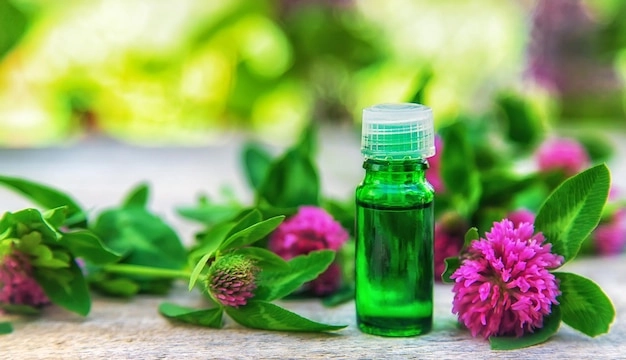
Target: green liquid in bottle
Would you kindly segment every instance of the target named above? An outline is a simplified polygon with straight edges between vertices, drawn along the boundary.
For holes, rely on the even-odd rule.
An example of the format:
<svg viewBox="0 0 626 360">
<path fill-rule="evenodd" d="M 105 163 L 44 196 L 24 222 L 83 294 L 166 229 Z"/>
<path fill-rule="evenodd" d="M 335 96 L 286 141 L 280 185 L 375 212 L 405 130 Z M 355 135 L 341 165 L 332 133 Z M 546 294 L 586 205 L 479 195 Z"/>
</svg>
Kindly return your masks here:
<svg viewBox="0 0 626 360">
<path fill-rule="evenodd" d="M 432 327 L 433 299 L 433 209 L 432 202 L 404 207 L 383 207 L 357 201 L 357 225 L 356 302 L 358 327 L 365 333 L 387 336 L 412 336 L 427 333 Z"/>
<path fill-rule="evenodd" d="M 360 330 L 366 333 L 385 336 L 413 336 L 427 333 L 432 328 L 433 316 L 433 280 L 434 190 L 426 179 L 427 159 L 435 154 L 433 119 L 432 109 L 418 104 L 380 104 L 363 110 L 361 152 L 364 156 L 365 177 L 356 190 L 356 237 L 355 296 L 357 324 Z"/>
</svg>

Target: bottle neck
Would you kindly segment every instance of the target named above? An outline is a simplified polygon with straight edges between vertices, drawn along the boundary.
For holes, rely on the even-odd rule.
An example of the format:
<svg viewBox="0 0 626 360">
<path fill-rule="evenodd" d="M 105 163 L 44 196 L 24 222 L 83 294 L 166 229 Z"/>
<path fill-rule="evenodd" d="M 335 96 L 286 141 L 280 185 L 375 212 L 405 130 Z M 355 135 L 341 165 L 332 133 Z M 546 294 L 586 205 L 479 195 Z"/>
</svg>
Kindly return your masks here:
<svg viewBox="0 0 626 360">
<path fill-rule="evenodd" d="M 376 181 L 380 181 L 394 183 L 421 182 L 426 181 L 425 176 L 425 171 L 430 167 L 426 159 L 402 160 L 383 160 L 368 158 L 366 158 L 363 164 L 363 167 L 366 171 L 365 182 Z"/>
</svg>

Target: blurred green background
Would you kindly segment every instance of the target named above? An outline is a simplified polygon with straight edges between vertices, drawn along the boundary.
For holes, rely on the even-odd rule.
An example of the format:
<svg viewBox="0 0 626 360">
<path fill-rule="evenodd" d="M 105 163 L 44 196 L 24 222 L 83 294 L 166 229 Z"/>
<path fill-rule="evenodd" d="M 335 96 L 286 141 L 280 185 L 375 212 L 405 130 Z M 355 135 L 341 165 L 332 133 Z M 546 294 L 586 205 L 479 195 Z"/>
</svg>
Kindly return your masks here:
<svg viewBox="0 0 626 360">
<path fill-rule="evenodd" d="M 589 124 L 625 128 L 623 83 L 626 76 L 626 0 L 480 0 L 468 1 L 446 0 L 212 0 L 0 0 L 0 147 L 48 146 L 77 141 L 93 134 L 141 145 L 207 145 L 224 138 L 224 134 L 242 132 L 278 143 L 287 143 L 311 121 L 357 126 L 362 108 L 380 102 L 419 101 L 434 107 L 439 128 L 463 115 L 487 112 L 501 93 L 516 93 L 544 124 Z"/>
</svg>

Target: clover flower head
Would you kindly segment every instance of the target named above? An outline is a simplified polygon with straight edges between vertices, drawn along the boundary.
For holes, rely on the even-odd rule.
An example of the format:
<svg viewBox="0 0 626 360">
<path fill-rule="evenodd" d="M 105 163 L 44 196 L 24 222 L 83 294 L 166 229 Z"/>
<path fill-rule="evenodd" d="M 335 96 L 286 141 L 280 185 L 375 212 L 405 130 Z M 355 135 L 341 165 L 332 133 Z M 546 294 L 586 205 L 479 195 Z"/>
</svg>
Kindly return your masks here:
<svg viewBox="0 0 626 360">
<path fill-rule="evenodd" d="M 329 214 L 324 209 L 313 206 L 301 206 L 296 214 L 287 219 L 271 234 L 268 244 L 268 248 L 283 258 L 287 260 L 300 255 L 304 255 L 316 250 L 328 249 L 338 251 L 349 238 L 347 231 Z M 337 289 L 341 282 L 341 272 L 331 266 L 316 279 L 305 285 L 316 295 L 327 295 Z"/>
<path fill-rule="evenodd" d="M 576 140 L 568 138 L 554 138 L 546 141 L 540 146 L 536 154 L 536 158 L 539 169 L 542 171 L 562 170 L 568 177 L 574 175 L 589 166 L 590 160 L 586 149 Z"/>
<path fill-rule="evenodd" d="M 284 221 L 271 235 L 268 246 L 274 252 L 286 259 L 290 259 L 296 256 L 306 254 L 312 251 L 326 249 L 338 250 L 348 240 L 349 236 L 345 229 L 329 214 L 322 208 L 311 206 L 303 206 L 299 208 L 298 213 Z"/>
<path fill-rule="evenodd" d="M 550 315 L 552 305 L 558 304 L 557 297 L 561 294 L 556 277 L 548 271 L 563 264 L 563 257 L 551 253 L 551 243 L 544 244 L 545 239 L 542 233 L 534 234 L 533 224 L 523 223 L 516 227 L 508 218 L 502 221 L 495 223 L 491 231 L 486 233 L 485 237 L 472 242 L 460 266 L 451 277 L 455 282 L 453 288 L 454 295 L 452 312 L 458 315 L 458 319 L 469 329 L 472 335 L 486 337 L 508 335 L 521 336 L 543 326 L 544 316 Z"/>
<path fill-rule="evenodd" d="M 34 307 L 40 307 L 49 304 L 50 300 L 46 295 L 41 287 L 34 278 L 32 265 L 30 263 L 28 256 L 16 251 L 14 251 L 3 256 L 0 260 L 0 304 L 28 305 Z"/>
<path fill-rule="evenodd" d="M 257 287 L 255 282 L 256 276 L 260 269 L 256 266 L 252 260 L 242 255 L 226 255 L 217 259 L 211 266 L 207 280 L 207 288 L 213 298 L 225 306 L 237 307 L 246 305 L 248 299 L 254 296 L 253 292 Z"/>
<path fill-rule="evenodd" d="M 436 152 L 434 156 L 428 159 L 429 168 L 426 172 L 426 177 L 427 181 L 431 184 L 436 192 L 441 193 L 445 192 L 445 187 L 441 175 L 440 165 L 441 161 L 441 153 L 443 149 L 443 142 L 440 136 L 435 136 L 435 146 Z"/>
</svg>

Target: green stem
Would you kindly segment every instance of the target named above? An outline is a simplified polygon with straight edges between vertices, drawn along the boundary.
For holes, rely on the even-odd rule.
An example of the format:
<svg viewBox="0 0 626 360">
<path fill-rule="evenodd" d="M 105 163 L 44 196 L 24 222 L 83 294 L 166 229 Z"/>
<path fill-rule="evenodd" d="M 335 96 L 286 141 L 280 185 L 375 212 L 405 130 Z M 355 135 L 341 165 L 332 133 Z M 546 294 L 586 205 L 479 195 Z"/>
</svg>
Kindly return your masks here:
<svg viewBox="0 0 626 360">
<path fill-rule="evenodd" d="M 119 274 L 141 276 L 146 276 L 158 278 L 181 279 L 189 280 L 191 273 L 183 270 L 168 269 L 143 266 L 139 265 L 123 264 L 111 264 L 104 266 L 103 270 L 107 272 Z"/>
</svg>

